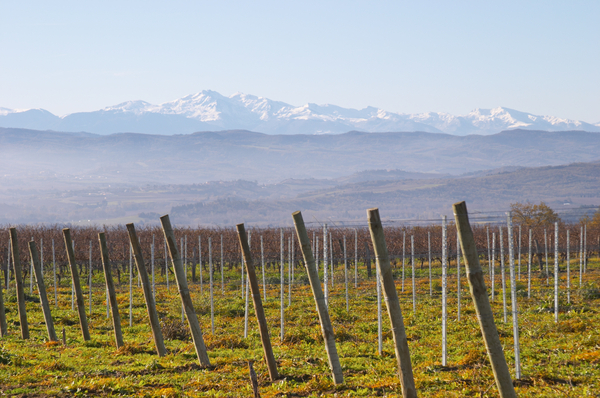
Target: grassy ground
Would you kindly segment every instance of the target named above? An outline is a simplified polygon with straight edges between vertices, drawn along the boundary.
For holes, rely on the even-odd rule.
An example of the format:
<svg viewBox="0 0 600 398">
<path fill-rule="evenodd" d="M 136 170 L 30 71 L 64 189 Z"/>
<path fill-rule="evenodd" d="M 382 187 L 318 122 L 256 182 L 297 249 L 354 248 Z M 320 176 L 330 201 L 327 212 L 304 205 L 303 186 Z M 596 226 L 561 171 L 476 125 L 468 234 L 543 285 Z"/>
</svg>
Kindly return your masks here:
<svg viewBox="0 0 600 398">
<path fill-rule="evenodd" d="M 162 318 L 168 354 L 160 359 L 155 353 L 141 289 L 134 284 L 133 327 L 129 326 L 129 291 L 124 282 L 117 288 L 126 346 L 115 351 L 111 323 L 107 317 L 101 275 L 95 275 L 92 315 L 87 308 L 87 287 L 84 291 L 92 340 L 84 343 L 79 329 L 76 312 L 71 310 L 70 291 L 65 280 L 59 291 L 58 307 L 53 304 L 53 286 L 49 286 L 53 316 L 59 336 L 65 328 L 66 345 L 48 341 L 37 295 L 28 295 L 27 306 L 31 337 L 27 342 L 20 339 L 14 288 L 4 294 L 10 333 L 0 341 L 0 394 L 12 396 L 251 396 L 247 360 L 254 360 L 262 396 L 401 396 L 388 318 L 383 304 L 383 354 L 377 352 L 377 308 L 374 278 L 367 279 L 365 270 L 361 268 L 358 288 L 350 287 L 350 311 L 346 311 L 342 268 L 338 268 L 329 306 L 344 374 L 344 385 L 333 386 L 314 305 L 309 287 L 300 282 L 307 278 L 298 270 L 291 306 L 285 308 L 285 339 L 279 339 L 279 285 L 270 285 L 265 307 L 275 353 L 282 378 L 274 382 L 269 381 L 253 311 L 249 314 L 249 338 L 243 338 L 244 316 L 238 269 L 227 272 L 225 290 L 221 293 L 220 274 L 215 289 L 215 333 L 211 332 L 208 286 L 200 293 L 200 284 L 190 284 L 195 307 L 201 323 L 212 366 L 206 369 L 199 366 L 192 343 L 181 324 L 181 305 L 173 282 L 168 292 L 161 276 L 157 291 L 158 311 Z M 533 281 L 533 296 L 527 300 L 525 274 L 518 286 L 522 378 L 515 383 L 520 397 L 600 397 L 600 266 L 592 261 L 581 290 L 578 285 L 578 275 L 573 276 L 571 302 L 567 304 L 563 274 L 560 321 L 554 323 L 552 288 L 537 273 Z M 439 275 L 434 276 L 434 295 L 429 297 L 429 282 L 424 271 L 417 280 L 417 311 L 413 314 L 411 284 L 407 280 L 405 292 L 401 292 L 401 281 L 397 282 L 408 337 L 417 388 L 421 397 L 494 397 L 497 393 L 464 277 L 462 295 L 462 320 L 457 320 L 456 280 L 454 274 L 449 281 L 448 367 L 441 366 L 441 303 Z M 509 306 L 508 323 L 503 323 L 502 297 L 498 282 L 493 309 L 511 372 L 514 376 L 513 333 Z M 268 280 L 278 282 L 276 272 L 269 269 Z"/>
</svg>

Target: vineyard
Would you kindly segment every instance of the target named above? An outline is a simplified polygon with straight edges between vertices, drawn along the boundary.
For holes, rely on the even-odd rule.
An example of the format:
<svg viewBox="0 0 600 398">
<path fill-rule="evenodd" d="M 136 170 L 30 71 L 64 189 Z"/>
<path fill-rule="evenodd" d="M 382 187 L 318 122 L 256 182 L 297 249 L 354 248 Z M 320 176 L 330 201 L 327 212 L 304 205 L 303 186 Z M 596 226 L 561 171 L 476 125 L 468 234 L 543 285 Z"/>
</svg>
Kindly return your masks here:
<svg viewBox="0 0 600 398">
<path fill-rule="evenodd" d="M 0 341 L 0 394 L 16 396 L 253 396 L 248 363 L 253 363 L 261 396 L 402 396 L 390 324 L 376 284 L 375 248 L 368 229 L 314 226 L 307 231 L 325 293 L 344 381 L 334 384 L 303 254 L 294 228 L 247 229 L 248 239 L 279 375 L 272 381 L 265 361 L 238 233 L 234 228 L 174 228 L 174 242 L 181 257 L 192 303 L 200 324 L 210 364 L 199 362 L 198 352 L 179 293 L 170 248 L 161 227 L 143 227 L 136 230 L 146 273 L 137 270 L 127 227 L 70 227 L 73 253 L 81 285 L 90 338 L 83 337 L 62 226 L 15 226 L 17 245 L 10 241 L 9 227 L 0 228 L 0 261 L 7 332 Z M 600 305 L 600 232 L 568 223 L 529 230 L 516 224 L 509 232 L 506 224 L 473 225 L 475 242 L 504 353 L 518 396 L 600 396 Z M 385 225 L 384 233 L 406 331 L 416 390 L 421 397 L 499 396 L 481 335 L 458 243 L 456 226 L 450 222 L 445 231 L 441 223 L 427 226 Z M 124 343 L 116 349 L 98 233 L 105 233 Z M 49 339 L 30 248 L 29 242 L 35 241 L 57 339 Z M 158 355 L 142 284 L 147 272 L 167 355 Z M 30 338 L 22 338 L 13 258 L 19 257 Z M 513 349 L 515 338 L 511 307 L 514 301 L 518 307 L 519 355 Z M 445 300 L 447 306 L 444 319 L 441 302 Z M 514 282 L 508 274 L 514 264 Z"/>
</svg>

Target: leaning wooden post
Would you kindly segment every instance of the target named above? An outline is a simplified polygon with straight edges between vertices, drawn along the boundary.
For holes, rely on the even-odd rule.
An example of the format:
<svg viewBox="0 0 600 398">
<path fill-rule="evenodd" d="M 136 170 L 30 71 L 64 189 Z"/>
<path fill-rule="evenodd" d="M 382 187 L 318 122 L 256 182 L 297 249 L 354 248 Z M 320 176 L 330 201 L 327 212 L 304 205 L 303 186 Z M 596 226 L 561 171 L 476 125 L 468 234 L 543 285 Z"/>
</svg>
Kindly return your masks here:
<svg viewBox="0 0 600 398">
<path fill-rule="evenodd" d="M 124 343 L 121 328 L 121 320 L 118 309 L 118 305 L 116 297 L 114 285 L 111 272 L 111 267 L 109 257 L 108 247 L 106 241 L 105 233 L 99 233 L 98 235 L 101 251 L 102 264 L 103 266 L 105 276 L 105 280 L 109 296 L 109 300 L 111 309 L 113 326 L 114 330 L 116 344 L 117 350 L 124 345 Z"/>
<path fill-rule="evenodd" d="M 16 228 L 10 228 L 11 247 L 16 286 L 18 309 L 21 332 L 21 337 L 24 339 L 29 339 L 29 332 L 26 311 L 26 307 L 24 297 L 24 293 L 20 261 L 18 240 L 17 235 Z"/>
<path fill-rule="evenodd" d="M 380 280 L 376 283 L 381 283 L 384 293 L 392 330 L 397 361 L 402 390 L 403 397 L 417 397 L 407 339 L 395 284 L 394 282 L 382 225 L 378 208 L 367 209 L 369 228 L 376 258 L 376 265 L 379 272 Z"/>
<path fill-rule="evenodd" d="M 292 214 L 298 239 L 300 244 L 311 287 L 316 304 L 321 327 L 322 334 L 325 342 L 325 346 L 328 357 L 329 364 L 335 385 L 343 383 L 343 376 L 335 341 L 335 336 L 328 312 L 315 263 L 315 259 L 312 252 L 310 242 L 301 213 L 302 212 L 298 211 Z"/>
<path fill-rule="evenodd" d="M 499 393 L 501 398 L 516 397 L 516 395 L 494 320 L 493 313 L 489 302 L 481 268 L 479 262 L 477 250 L 472 231 L 469 223 L 466 202 L 460 202 L 453 205 L 453 210 L 465 261 L 466 271 L 469 282 L 471 295 L 473 299 L 479 324 L 481 329 Z"/>
<path fill-rule="evenodd" d="M 165 215 L 160 218 L 164 235 L 166 240 L 173 264 L 175 276 L 180 296 L 185 313 L 191 332 L 197 356 L 201 365 L 206 366 L 210 366 L 210 361 L 207 353 L 200 326 L 193 305 L 190 295 L 184 271 L 182 262 L 171 223 L 168 215 Z"/>
<path fill-rule="evenodd" d="M 63 229 L 63 233 L 72 279 L 72 283 L 75 290 L 76 300 L 80 323 L 80 325 L 84 340 L 87 341 L 91 339 L 88 328 L 87 317 L 86 317 L 84 300 L 81 289 L 79 276 L 76 265 L 73 247 L 73 245 L 69 228 Z"/>
<path fill-rule="evenodd" d="M 239 239 L 242 249 L 246 266 L 246 270 L 256 314 L 264 353 L 271 381 L 273 381 L 279 378 L 277 367 L 272 348 L 266 318 L 262 304 L 260 291 L 250 250 L 245 229 L 244 224 L 237 224 L 237 230 Z"/>
<path fill-rule="evenodd" d="M 40 261 L 40 257 L 34 241 L 29 241 L 29 247 L 30 255 L 34 265 L 34 270 L 43 313 L 46 325 L 49 341 L 58 341 L 54 328 L 52 316 L 47 297 L 46 289 L 44 284 Z"/>
<path fill-rule="evenodd" d="M 160 357 L 165 356 L 167 352 L 165 347 L 158 316 L 156 309 L 151 287 L 146 268 L 144 262 L 140 245 L 133 222 L 128 224 L 126 224 L 133 253 L 139 276 L 140 277 L 149 318 L 152 330 L 153 337 L 158 355 Z"/>
</svg>

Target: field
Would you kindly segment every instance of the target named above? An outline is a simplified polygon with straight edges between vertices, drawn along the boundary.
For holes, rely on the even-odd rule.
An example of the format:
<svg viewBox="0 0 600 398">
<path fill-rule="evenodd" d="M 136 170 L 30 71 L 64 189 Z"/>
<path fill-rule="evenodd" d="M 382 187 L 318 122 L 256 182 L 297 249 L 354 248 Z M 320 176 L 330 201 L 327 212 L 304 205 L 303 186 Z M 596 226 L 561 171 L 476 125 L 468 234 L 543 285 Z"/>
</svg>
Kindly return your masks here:
<svg viewBox="0 0 600 398">
<path fill-rule="evenodd" d="M 344 384 L 334 386 L 328 365 L 314 303 L 303 267 L 296 262 L 290 300 L 289 285 L 285 286 L 285 338 L 280 339 L 280 280 L 278 263 L 266 268 L 267 299 L 263 301 L 281 380 L 269 381 L 251 300 L 248 324 L 248 337 L 244 338 L 244 301 L 241 288 L 241 269 L 239 264 L 225 262 L 223 290 L 219 266 L 214 275 L 214 334 L 211 329 L 209 269 L 203 266 L 203 284 L 199 282 L 199 266 L 192 282 L 192 261 L 188 265 L 188 278 L 195 309 L 201 324 L 212 367 L 204 368 L 199 365 L 186 323 L 181 322 L 181 304 L 172 275 L 167 289 L 166 276 L 158 271 L 165 260 L 156 260 L 156 300 L 169 355 L 160 358 L 156 355 L 141 288 L 133 276 L 132 327 L 129 323 L 129 277 L 126 263 L 119 272 L 117 295 L 126 345 L 116 351 L 110 320 L 107 316 L 103 274 L 96 270 L 93 275 L 92 309 L 90 314 L 86 250 L 80 253 L 81 275 L 92 341 L 83 341 L 75 312 L 71 308 L 71 292 L 68 273 L 61 278 L 55 303 L 51 262 L 45 261 L 45 278 L 54 321 L 61 341 L 63 327 L 67 343 L 48 341 L 36 288 L 30 293 L 29 278 L 24 278 L 31 338 L 27 341 L 20 339 L 14 281 L 8 291 L 3 291 L 10 333 L 0 340 L 0 394 L 12 396 L 252 396 L 248 367 L 248 360 L 253 360 L 262 396 L 401 396 L 388 318 L 383 304 L 383 351 L 378 353 L 378 330 L 375 273 L 369 278 L 362 254 L 358 266 L 357 288 L 354 287 L 353 248 L 349 253 L 349 312 L 346 308 L 343 264 L 337 264 L 329 306 L 344 376 Z M 579 287 L 579 262 L 571 252 L 571 301 L 567 303 L 565 262 L 561 260 L 560 320 L 554 323 L 553 276 L 549 280 L 538 270 L 532 272 L 532 296 L 527 298 L 526 255 L 522 260 L 525 265 L 517 283 L 522 373 L 522 379 L 515 381 L 520 397 L 600 397 L 600 265 L 597 256 L 590 258 L 583 285 Z M 428 267 L 417 262 L 416 273 L 417 305 L 414 313 L 412 303 L 410 256 L 407 249 L 406 281 L 402 290 L 402 267 L 397 261 L 394 271 L 406 328 L 417 389 L 422 397 L 498 396 L 477 323 L 463 270 L 461 321 L 457 320 L 456 261 L 449 263 L 448 366 L 441 366 L 441 268 L 434 263 L 431 296 Z M 497 267 L 494 313 L 511 372 L 514 376 L 513 334 L 508 291 L 508 322 L 504 324 L 499 267 Z M 254 237 L 255 264 L 260 265 L 260 254 Z M 262 291 L 262 270 L 256 268 Z M 286 253 L 285 278 L 289 271 Z M 271 253 L 270 261 L 277 260 L 276 253 Z M 212 255 L 216 259 L 220 255 L 215 248 Z"/>
</svg>

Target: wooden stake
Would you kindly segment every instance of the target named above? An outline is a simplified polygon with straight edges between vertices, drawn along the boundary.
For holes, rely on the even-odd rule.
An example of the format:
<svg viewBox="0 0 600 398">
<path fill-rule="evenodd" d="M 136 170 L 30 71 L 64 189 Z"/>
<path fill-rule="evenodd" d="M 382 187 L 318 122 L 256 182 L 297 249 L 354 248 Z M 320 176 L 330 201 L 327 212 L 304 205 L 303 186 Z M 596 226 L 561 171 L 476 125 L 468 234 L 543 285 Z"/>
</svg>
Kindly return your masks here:
<svg viewBox="0 0 600 398">
<path fill-rule="evenodd" d="M 89 333 L 84 300 L 81 289 L 79 275 L 76 264 L 70 230 L 69 228 L 63 229 L 63 234 L 72 278 L 72 282 L 75 292 L 78 313 L 80 322 L 80 326 L 84 340 L 88 342 L 91 338 Z"/>
<path fill-rule="evenodd" d="M 409 349 L 401 311 L 388 254 L 384 233 L 378 209 L 375 208 L 367 210 L 368 217 L 369 229 L 375 253 L 377 270 L 379 271 L 380 280 L 376 283 L 380 283 L 383 288 L 384 295 L 392 330 L 399 374 L 402 390 L 403 397 L 417 397 L 412 368 Z"/>
<path fill-rule="evenodd" d="M 116 297 L 114 285 L 112 277 L 108 248 L 105 235 L 104 233 L 99 233 L 98 235 L 101 252 L 101 256 L 104 272 L 106 285 L 108 292 L 110 305 L 112 316 L 113 327 L 115 336 L 116 348 L 118 349 L 124 345 L 121 327 L 121 319 L 119 314 L 118 305 Z"/>
<path fill-rule="evenodd" d="M 46 325 L 49 341 L 58 341 L 54 327 L 51 312 L 48 301 L 40 263 L 40 257 L 34 241 L 29 241 L 29 247 L 30 255 L 33 261 L 36 280 L 42 308 L 42 310 Z"/>
<path fill-rule="evenodd" d="M 151 287 L 146 268 L 144 262 L 140 245 L 133 223 L 126 224 L 131 245 L 133 249 L 133 253 L 139 277 L 140 277 L 149 318 L 156 349 L 159 357 L 165 356 L 167 353 L 162 334 Z"/>
<path fill-rule="evenodd" d="M 176 281 L 184 310 L 188 321 L 196 351 L 200 364 L 204 366 L 210 366 L 210 361 L 208 357 L 200 326 L 192 302 L 184 273 L 181 257 L 178 251 L 173 229 L 168 215 L 165 215 L 160 218 L 164 234 L 170 253 L 174 268 Z"/>
<path fill-rule="evenodd" d="M 332 372 L 333 380 L 335 384 L 339 384 L 343 383 L 343 376 L 335 341 L 335 336 L 328 312 L 315 263 L 315 259 L 312 252 L 310 243 L 301 212 L 297 211 L 292 214 L 299 243 L 302 251 L 309 280 L 316 304 L 322 332 L 330 368 Z"/>
<path fill-rule="evenodd" d="M 20 322 L 21 336 L 24 339 L 29 339 L 29 332 L 27 319 L 22 276 L 18 241 L 16 228 L 10 228 L 10 234 L 12 254 L 13 264 L 15 276 L 18 307 L 19 318 Z"/>
<path fill-rule="evenodd" d="M 271 382 L 279 378 L 277 367 L 272 348 L 266 318 L 262 304 L 260 290 L 256 276 L 255 269 L 250 250 L 245 229 L 244 224 L 237 224 L 237 229 L 239 241 L 243 252 L 247 275 L 249 283 L 258 324 L 266 363 L 268 368 Z"/>
<path fill-rule="evenodd" d="M 472 231 L 469 223 L 466 202 L 461 202 L 453 205 L 453 210 L 459 234 L 462 251 L 464 256 L 467 276 L 469 282 L 471 295 L 473 299 L 479 324 L 481 329 L 499 393 L 501 398 L 517 397 L 516 395 L 496 327 L 488 298 L 481 268 L 479 262 L 477 250 Z"/>
</svg>

